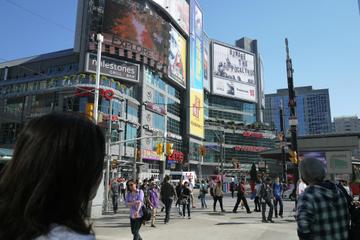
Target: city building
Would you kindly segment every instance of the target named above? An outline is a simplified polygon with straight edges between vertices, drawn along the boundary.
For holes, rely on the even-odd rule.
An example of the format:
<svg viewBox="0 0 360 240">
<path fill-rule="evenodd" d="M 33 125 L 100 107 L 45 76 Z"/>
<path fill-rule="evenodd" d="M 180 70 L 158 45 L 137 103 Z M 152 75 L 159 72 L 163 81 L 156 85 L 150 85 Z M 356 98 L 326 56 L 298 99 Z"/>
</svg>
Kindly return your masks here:
<svg viewBox="0 0 360 240">
<path fill-rule="evenodd" d="M 188 170 L 195 171 L 205 177 L 222 171 L 248 172 L 252 163 L 266 162 L 269 170 L 277 163 L 260 157 L 260 152 L 274 147 L 275 134 L 271 127 L 263 123 L 265 101 L 264 92 L 263 65 L 256 40 L 245 38 L 238 40 L 235 47 L 209 38 L 204 32 L 201 8 L 195 0 L 161 1 L 131 1 L 79 0 L 74 48 L 46 54 L 0 63 L 0 147 L 13 148 L 17 135 L 28 119 L 54 111 L 73 112 L 81 112 L 93 118 L 96 71 L 96 66 L 100 63 L 99 116 L 99 123 L 104 129 L 110 149 L 109 155 L 114 164 L 113 173 L 129 178 L 137 176 L 143 179 L 152 177 L 159 178 L 171 171 Z M 100 32 L 103 37 L 101 62 L 97 62 L 98 43 L 96 34 Z"/>
<path fill-rule="evenodd" d="M 296 115 L 298 124 L 297 125 L 297 135 L 302 136 L 313 134 L 320 134 L 329 133 L 332 131 L 330 105 L 329 93 L 328 89 L 314 89 L 310 86 L 306 86 L 304 87 L 298 87 L 294 88 L 296 97 Z M 289 131 L 289 116 L 290 114 L 288 105 L 289 99 L 287 89 L 278 89 L 276 94 L 265 94 L 265 122 L 275 126 L 276 130 L 280 132 L 280 121 L 279 110 L 281 105 L 283 106 L 284 122 L 285 132 Z"/>
<path fill-rule="evenodd" d="M 338 133 L 343 133 L 360 132 L 360 119 L 356 116 L 352 116 L 344 117 L 346 116 L 342 117 L 334 117 L 333 126 L 333 132 Z"/>
</svg>

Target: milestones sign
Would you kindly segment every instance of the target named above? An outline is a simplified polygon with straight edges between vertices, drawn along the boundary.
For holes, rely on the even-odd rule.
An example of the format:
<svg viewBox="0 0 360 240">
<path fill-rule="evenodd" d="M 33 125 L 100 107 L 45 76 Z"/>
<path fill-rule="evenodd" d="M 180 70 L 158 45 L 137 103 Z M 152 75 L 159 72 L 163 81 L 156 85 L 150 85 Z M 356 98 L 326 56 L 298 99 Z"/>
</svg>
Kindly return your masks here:
<svg viewBox="0 0 360 240">
<path fill-rule="evenodd" d="M 138 64 L 136 64 L 116 59 L 112 58 L 105 57 L 101 57 L 100 70 L 101 74 L 104 75 L 115 78 L 119 79 L 126 80 L 133 82 L 139 82 L 139 70 L 140 68 Z M 85 71 L 88 72 L 96 73 L 97 58 L 95 54 L 87 53 L 86 67 Z"/>
</svg>

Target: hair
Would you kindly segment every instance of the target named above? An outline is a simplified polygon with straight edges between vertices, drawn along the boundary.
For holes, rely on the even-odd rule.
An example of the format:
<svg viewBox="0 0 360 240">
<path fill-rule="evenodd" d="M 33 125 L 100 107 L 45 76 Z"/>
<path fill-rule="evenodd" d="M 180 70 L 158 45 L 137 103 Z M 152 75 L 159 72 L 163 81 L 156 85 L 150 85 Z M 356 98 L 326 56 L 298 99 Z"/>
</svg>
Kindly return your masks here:
<svg viewBox="0 0 360 240">
<path fill-rule="evenodd" d="M 299 167 L 302 180 L 307 184 L 318 183 L 323 181 L 326 176 L 326 172 L 324 164 L 319 160 L 315 158 L 306 158 L 300 162 L 300 166 Z"/>
<path fill-rule="evenodd" d="M 46 234 L 50 231 L 51 224 L 63 225 L 81 234 L 88 234 L 92 232 L 91 226 L 85 222 L 87 215 L 88 203 L 100 182 L 102 174 L 105 151 L 105 142 L 104 135 L 99 127 L 83 115 L 71 113 L 52 113 L 32 119 L 28 122 L 20 134 L 15 145 L 13 158 L 6 167 L 0 180 L 0 239 L 32 239 L 38 236 Z"/>
<path fill-rule="evenodd" d="M 170 176 L 168 175 L 167 174 L 164 178 L 164 182 L 169 182 L 170 180 Z"/>
</svg>

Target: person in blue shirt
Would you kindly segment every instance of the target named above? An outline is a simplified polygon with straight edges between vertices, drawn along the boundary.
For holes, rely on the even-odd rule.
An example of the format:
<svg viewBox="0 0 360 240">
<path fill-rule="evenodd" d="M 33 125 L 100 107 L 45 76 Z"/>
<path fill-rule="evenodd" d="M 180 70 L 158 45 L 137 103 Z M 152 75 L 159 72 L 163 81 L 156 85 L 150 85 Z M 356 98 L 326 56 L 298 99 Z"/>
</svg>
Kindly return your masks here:
<svg viewBox="0 0 360 240">
<path fill-rule="evenodd" d="M 282 219 L 283 217 L 283 203 L 282 199 L 283 187 L 281 183 L 279 181 L 279 177 L 275 177 L 275 182 L 273 184 L 274 204 L 275 216 L 276 219 L 278 216 L 278 210 L 277 206 L 279 203 L 280 208 L 279 211 L 279 215 Z"/>
</svg>

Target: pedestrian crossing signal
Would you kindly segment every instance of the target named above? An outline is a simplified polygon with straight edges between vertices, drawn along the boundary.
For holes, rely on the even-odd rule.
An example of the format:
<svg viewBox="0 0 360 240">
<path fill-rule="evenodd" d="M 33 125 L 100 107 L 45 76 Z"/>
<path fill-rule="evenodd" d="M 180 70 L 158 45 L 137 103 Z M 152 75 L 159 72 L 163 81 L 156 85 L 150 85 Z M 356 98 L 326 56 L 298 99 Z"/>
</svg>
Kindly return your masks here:
<svg viewBox="0 0 360 240">
<path fill-rule="evenodd" d="M 85 109 L 85 113 L 87 117 L 91 119 L 93 118 L 94 104 L 92 103 L 87 103 Z"/>
</svg>

